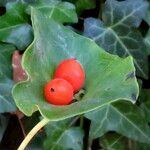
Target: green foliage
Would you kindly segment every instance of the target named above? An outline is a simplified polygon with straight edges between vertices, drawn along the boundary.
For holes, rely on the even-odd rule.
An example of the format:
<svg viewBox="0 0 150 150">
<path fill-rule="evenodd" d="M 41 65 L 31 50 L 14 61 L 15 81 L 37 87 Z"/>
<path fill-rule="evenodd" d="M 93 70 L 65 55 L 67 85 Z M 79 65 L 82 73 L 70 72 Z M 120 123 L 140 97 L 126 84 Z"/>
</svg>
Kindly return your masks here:
<svg viewBox="0 0 150 150">
<path fill-rule="evenodd" d="M 52 0 L 48 1 L 49 0 L 37 0 L 39 1 L 32 4 L 30 5 L 33 7 L 39 10 L 44 14 L 42 15 L 46 15 L 48 19 L 49 18 L 53 18 L 53 19 L 58 21 L 58 22 L 62 23 L 77 22 L 78 19 L 76 14 L 74 5 L 70 3 L 66 2 L 62 2 L 59 0 L 54 0 L 56 1 Z M 31 6 L 29 10 L 28 8 L 28 13 L 30 9 L 31 12 Z"/>
<path fill-rule="evenodd" d="M 104 134 L 109 131 L 115 131 L 120 134 L 138 141 L 148 143 L 150 142 L 150 129 L 147 122 L 143 119 L 143 114 L 137 106 L 127 102 L 117 102 L 108 105 L 92 113 L 86 114 L 85 116 L 91 120 L 90 137 L 92 139 L 102 136 Z"/>
<path fill-rule="evenodd" d="M 71 127 L 74 123 L 76 120 L 76 118 L 72 118 L 74 119 L 69 119 L 61 121 L 54 122 L 50 122 L 46 127 L 47 139 L 45 141 L 44 146 L 44 150 L 48 150 L 50 149 L 57 150 L 59 149 L 64 150 L 68 149 L 77 150 L 82 150 L 83 148 L 83 130 L 78 127 Z"/>
<path fill-rule="evenodd" d="M 0 41 L 10 43 L 15 45 L 18 49 L 22 50 L 24 49 L 31 43 L 32 39 L 32 29 L 30 25 L 28 24 L 29 20 L 28 15 L 25 13 L 26 5 L 20 2 L 10 2 L 6 4 L 6 12 L 4 15 L 0 16 Z"/>
<path fill-rule="evenodd" d="M 131 140 L 128 139 L 124 137 L 125 147 L 125 149 L 123 150 L 128 150 L 126 149 L 131 150 L 148 150 L 150 147 L 150 145 L 145 143 L 141 143 Z"/>
<path fill-rule="evenodd" d="M 94 0 L 64 0 L 62 1 L 67 1 L 73 3 L 75 5 L 76 9 L 76 11 L 78 14 L 79 15 L 85 10 L 87 10 L 92 9 L 96 7 L 96 1 Z"/>
<path fill-rule="evenodd" d="M 144 112 L 145 113 L 145 117 L 148 122 L 150 122 L 150 101 L 146 101 L 148 102 L 144 102 L 140 105 Z"/>
<path fill-rule="evenodd" d="M 149 7 L 147 12 L 146 13 L 144 20 L 150 25 L 150 4 L 149 2 Z"/>
<path fill-rule="evenodd" d="M 114 133 L 108 133 L 102 137 L 100 139 L 100 146 L 105 150 L 148 150 L 150 146 L 150 145 L 145 143 L 141 143 L 128 139 L 125 137 L 121 135 L 117 134 L 113 132 Z"/>
<path fill-rule="evenodd" d="M 12 76 L 12 72 L 11 61 L 11 57 L 15 49 L 15 47 L 13 45 L 0 43 L 0 77 L 3 78 L 11 78 Z"/>
<path fill-rule="evenodd" d="M 14 127 L 11 127 L 14 133 L 19 133 L 19 129 L 26 134 L 37 124 L 41 115 L 51 120 L 46 127 L 42 128 L 38 134 L 30 143 L 26 149 L 46 150 L 55 149 L 70 150 L 95 149 L 118 150 L 146 150 L 150 149 L 150 100 L 150 83 L 148 71 L 149 62 L 148 61 L 148 55 L 150 55 L 150 1 L 148 0 L 4 0 L 0 2 L 0 16 L 0 113 L 7 113 L 6 115 L 0 114 L 0 141 L 12 136 L 7 135 L 10 131 L 10 127 L 8 123 L 8 118 L 13 114 L 17 115 L 17 119 L 19 126 L 16 132 Z M 63 59 L 75 57 L 84 67 L 86 74 L 86 79 L 84 88 L 74 95 L 74 99 L 81 99 L 67 106 L 57 106 L 49 104 L 45 101 L 43 94 L 43 90 L 45 83 L 53 78 L 53 74 L 56 67 Z M 28 80 L 18 83 L 13 88 L 13 98 L 11 92 L 14 83 L 12 76 L 12 54 L 17 49 L 22 50 L 23 56 L 22 65 L 28 75 Z M 15 143 L 22 141 L 9 139 L 7 141 L 13 141 L 14 149 L 16 149 Z M 137 76 L 140 89 L 140 96 L 138 97 L 139 91 L 136 77 Z M 4 148 L 0 145 L 0 149 L 8 149 L 9 142 Z M 16 105 L 23 113 L 16 111 Z M 25 118 L 24 114 L 30 116 Z M 84 32 L 83 29 L 83 21 L 84 23 Z M 76 34 L 81 33 L 83 36 Z M 135 67 L 136 69 L 136 76 L 135 75 Z M 19 135 L 20 139 L 23 136 Z"/>
<path fill-rule="evenodd" d="M 12 75 L 11 58 L 12 54 L 15 49 L 15 47 L 11 45 L 7 44 L 0 44 L 0 113 L 15 111 L 16 109 L 16 107 L 12 98 L 11 91 L 13 86 Z"/>
<path fill-rule="evenodd" d="M 150 54 L 150 28 L 145 38 L 145 42 L 147 47 L 147 52 L 149 56 Z"/>
<path fill-rule="evenodd" d="M 91 40 L 81 36 L 55 22 L 51 19 L 47 19 L 40 11 L 33 9 L 32 12 L 32 22 L 34 30 L 35 39 L 31 46 L 29 47 L 24 56 L 23 61 L 23 66 L 29 75 L 29 79 L 25 82 L 18 84 L 14 87 L 13 94 L 16 103 L 20 110 L 24 112 L 27 115 L 32 115 L 33 112 L 39 109 L 42 115 L 52 120 L 60 120 L 90 111 L 98 108 L 120 99 L 124 99 L 129 100 L 134 102 L 136 100 L 138 93 L 138 88 L 135 76 L 134 75 L 134 69 L 131 56 L 125 59 L 122 59 L 116 56 L 113 56 L 105 52 L 100 48 Z M 44 98 L 43 93 L 43 88 L 47 81 L 53 78 L 53 74 L 55 69 L 59 62 L 63 60 L 72 57 L 76 58 L 83 66 L 85 70 L 86 76 L 85 86 L 86 92 L 84 96 L 80 102 L 77 102 L 67 106 L 58 107 L 47 103 Z M 119 74 L 117 74 L 117 69 L 121 70 Z M 114 90 L 118 88 L 123 90 L 118 91 Z M 97 76 L 98 74 L 104 76 Z M 109 84 L 114 81 L 115 83 Z"/>
<path fill-rule="evenodd" d="M 76 0 L 75 4 L 76 6 L 76 11 L 79 13 L 77 14 L 81 14 L 85 9 L 90 9 L 95 8 L 96 5 L 95 0 Z"/>
<path fill-rule="evenodd" d="M 150 103 L 149 98 L 150 100 L 150 90 L 148 89 L 142 89 L 139 97 L 140 105 L 140 107 L 143 111 L 145 115 L 145 117 L 144 118 L 148 121 L 146 122 L 150 122 Z"/>
<path fill-rule="evenodd" d="M 141 35 L 135 28 L 139 27 L 143 17 L 145 16 L 145 13 L 147 9 L 148 3 L 144 0 L 128 0 L 120 2 L 119 2 L 115 0 L 107 0 L 103 8 L 102 16 L 102 20 L 95 19 L 93 18 L 89 18 L 85 20 L 84 27 L 85 28 L 84 35 L 85 35 L 91 38 L 100 46 L 110 53 L 120 55 L 118 56 L 125 57 L 131 55 L 133 56 L 135 65 L 137 70 L 137 74 L 142 77 L 147 78 L 148 76 L 147 56 L 143 39 Z"/>
<path fill-rule="evenodd" d="M 126 140 L 123 136 L 122 136 L 118 134 L 114 133 L 109 133 L 100 138 L 100 144 L 103 149 L 110 150 L 126 150 L 127 148 L 126 143 L 127 145 Z"/>
</svg>

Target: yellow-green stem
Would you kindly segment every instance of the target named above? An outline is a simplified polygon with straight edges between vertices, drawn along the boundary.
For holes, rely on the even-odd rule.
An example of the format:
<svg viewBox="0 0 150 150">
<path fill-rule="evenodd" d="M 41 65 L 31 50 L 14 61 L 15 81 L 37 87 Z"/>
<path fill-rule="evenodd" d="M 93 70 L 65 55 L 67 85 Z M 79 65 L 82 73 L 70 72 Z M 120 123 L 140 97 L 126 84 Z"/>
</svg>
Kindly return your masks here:
<svg viewBox="0 0 150 150">
<path fill-rule="evenodd" d="M 80 127 L 83 128 L 84 118 L 84 116 L 82 114 L 80 117 Z"/>
<path fill-rule="evenodd" d="M 23 141 L 19 147 L 18 150 L 24 150 L 25 149 L 27 145 L 38 131 L 48 123 L 49 121 L 49 120 L 45 118 L 42 120 L 35 126 L 34 127 L 28 134 Z"/>
</svg>

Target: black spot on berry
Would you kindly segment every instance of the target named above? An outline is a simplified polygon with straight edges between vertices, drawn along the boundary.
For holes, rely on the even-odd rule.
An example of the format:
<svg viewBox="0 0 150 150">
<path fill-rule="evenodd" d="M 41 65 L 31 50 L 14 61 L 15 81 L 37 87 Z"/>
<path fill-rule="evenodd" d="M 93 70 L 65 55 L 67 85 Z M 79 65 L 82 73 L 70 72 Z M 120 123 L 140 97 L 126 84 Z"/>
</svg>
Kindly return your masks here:
<svg viewBox="0 0 150 150">
<path fill-rule="evenodd" d="M 54 92 L 55 91 L 54 88 L 49 89 L 52 91 L 50 92 Z"/>
<path fill-rule="evenodd" d="M 131 97 L 132 100 L 135 101 L 137 100 L 135 99 L 137 99 L 135 94 L 132 94 Z"/>
<path fill-rule="evenodd" d="M 126 80 L 131 79 L 133 79 L 135 76 L 135 72 L 130 72 L 130 73 L 126 75 Z"/>
</svg>

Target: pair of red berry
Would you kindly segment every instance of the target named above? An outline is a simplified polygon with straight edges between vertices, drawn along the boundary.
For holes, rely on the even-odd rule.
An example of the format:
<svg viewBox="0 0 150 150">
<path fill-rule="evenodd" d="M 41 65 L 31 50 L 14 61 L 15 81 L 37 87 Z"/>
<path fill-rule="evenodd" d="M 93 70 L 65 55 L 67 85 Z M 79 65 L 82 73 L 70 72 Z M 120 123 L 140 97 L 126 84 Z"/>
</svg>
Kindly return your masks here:
<svg viewBox="0 0 150 150">
<path fill-rule="evenodd" d="M 81 65 L 76 59 L 72 58 L 70 59 L 68 59 L 61 62 L 56 69 L 54 75 L 54 79 L 49 81 L 45 86 L 44 89 L 44 94 L 46 101 L 47 101 L 52 104 L 57 105 L 66 105 L 70 103 L 73 99 L 73 94 L 80 90 L 83 86 L 85 78 L 85 75 L 83 67 Z"/>
</svg>

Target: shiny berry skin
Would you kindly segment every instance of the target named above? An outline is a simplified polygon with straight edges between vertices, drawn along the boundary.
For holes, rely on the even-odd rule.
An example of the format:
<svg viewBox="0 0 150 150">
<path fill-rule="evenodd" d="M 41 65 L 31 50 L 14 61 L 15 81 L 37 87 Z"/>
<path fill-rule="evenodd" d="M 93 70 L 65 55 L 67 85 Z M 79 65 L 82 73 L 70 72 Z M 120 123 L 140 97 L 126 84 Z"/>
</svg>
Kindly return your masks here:
<svg viewBox="0 0 150 150">
<path fill-rule="evenodd" d="M 52 80 L 51 80 L 45 85 L 44 90 L 44 94 L 46 101 L 52 104 L 57 105 L 66 105 L 70 103 L 73 99 L 73 89 L 70 83 L 63 79 L 57 78 Z"/>
<path fill-rule="evenodd" d="M 74 93 L 78 91 L 83 87 L 85 79 L 85 73 L 83 67 L 81 65 L 76 59 L 72 58 L 70 59 L 68 59 L 61 62 L 56 69 L 54 74 L 54 78 L 62 78 L 69 82 L 72 86 L 74 90 Z"/>
</svg>

